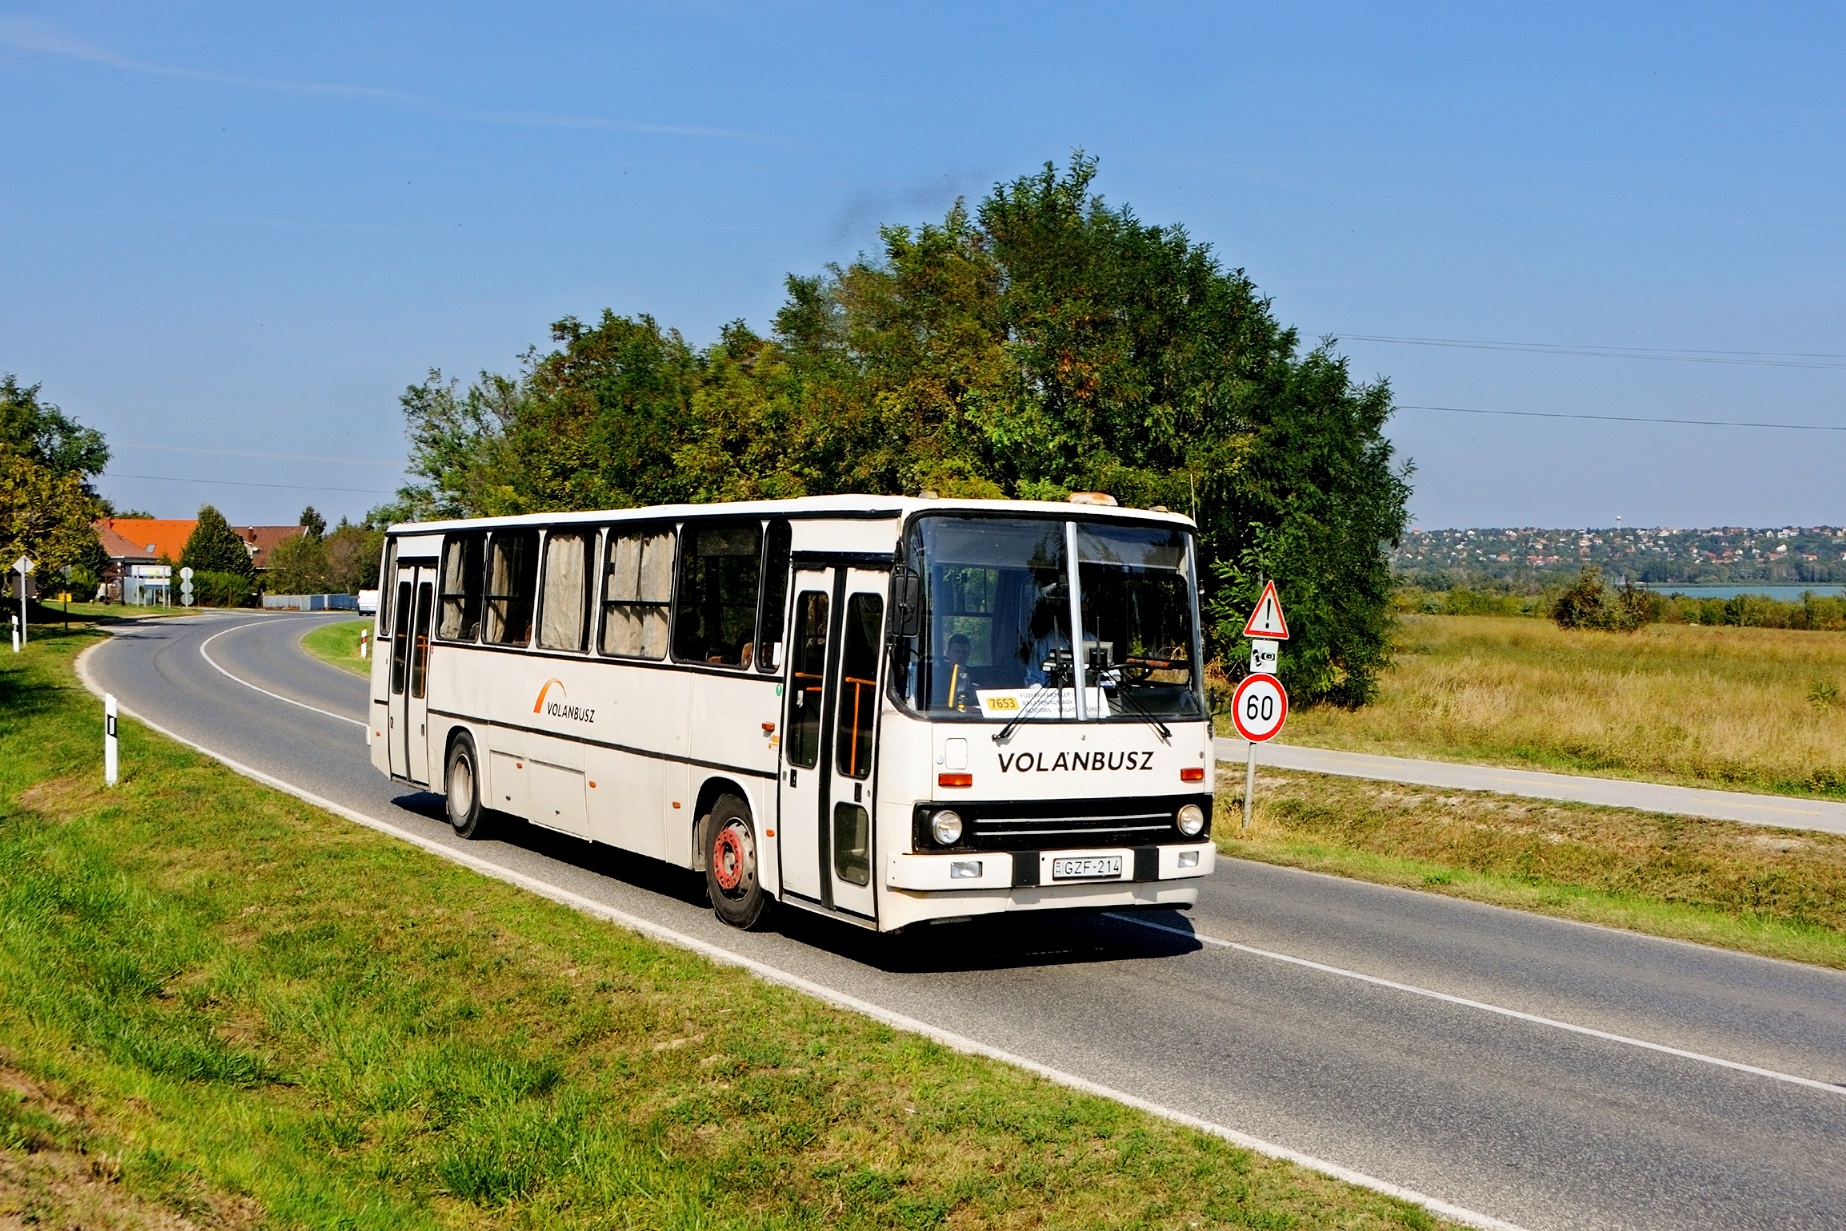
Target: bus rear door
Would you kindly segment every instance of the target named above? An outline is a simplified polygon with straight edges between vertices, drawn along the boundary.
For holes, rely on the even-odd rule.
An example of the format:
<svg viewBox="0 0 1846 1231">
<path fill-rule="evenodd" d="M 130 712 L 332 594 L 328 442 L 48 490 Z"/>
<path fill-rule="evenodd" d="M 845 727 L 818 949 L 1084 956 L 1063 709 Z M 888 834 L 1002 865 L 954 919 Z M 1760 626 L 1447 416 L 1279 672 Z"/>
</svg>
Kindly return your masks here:
<svg viewBox="0 0 1846 1231">
<path fill-rule="evenodd" d="M 418 784 L 429 783 L 428 750 L 428 669 L 431 622 L 436 571 L 433 566 L 401 562 L 397 570 L 387 739 L 391 774 Z"/>
</svg>

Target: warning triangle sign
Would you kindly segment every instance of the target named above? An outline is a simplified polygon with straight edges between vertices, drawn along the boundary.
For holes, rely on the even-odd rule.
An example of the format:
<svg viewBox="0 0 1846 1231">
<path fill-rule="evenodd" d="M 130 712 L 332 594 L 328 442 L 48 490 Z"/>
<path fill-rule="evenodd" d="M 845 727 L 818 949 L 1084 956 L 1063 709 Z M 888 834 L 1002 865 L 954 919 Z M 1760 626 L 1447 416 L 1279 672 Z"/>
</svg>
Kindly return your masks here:
<svg viewBox="0 0 1846 1231">
<path fill-rule="evenodd" d="M 1266 583 L 1259 601 L 1246 624 L 1242 635 L 1249 638 L 1288 639 L 1289 633 L 1273 580 Z"/>
</svg>

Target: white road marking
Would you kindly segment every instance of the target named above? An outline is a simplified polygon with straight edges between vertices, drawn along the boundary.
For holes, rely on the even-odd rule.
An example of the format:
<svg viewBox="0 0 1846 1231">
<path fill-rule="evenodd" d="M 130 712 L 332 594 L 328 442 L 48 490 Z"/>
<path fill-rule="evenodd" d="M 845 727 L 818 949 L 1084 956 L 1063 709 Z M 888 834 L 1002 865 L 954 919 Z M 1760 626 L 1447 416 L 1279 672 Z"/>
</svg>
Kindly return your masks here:
<svg viewBox="0 0 1846 1231">
<path fill-rule="evenodd" d="M 329 711 L 260 687 L 232 673 L 212 659 L 207 652 L 207 647 L 218 638 L 231 632 L 254 626 L 261 621 L 251 621 L 238 624 L 207 637 L 199 646 L 201 657 L 212 667 L 227 678 L 266 696 L 309 711 L 365 728 L 367 724 L 363 721 Z"/>
<path fill-rule="evenodd" d="M 1627 1046 L 1639 1048 L 1846 1097 L 1846 1087 L 1614 1033 L 1436 991 L 1269 950 L 1156 923 L 1127 915 L 1109 914 L 1113 920 L 1194 939 L 1199 942 L 1427 998 Z"/>
<path fill-rule="evenodd" d="M 1518 1224 L 1502 1220 L 1090 1080 L 992 1046 L 829 987 L 780 968 L 436 842 L 408 830 L 337 803 L 234 760 L 189 739 L 123 706 L 119 712 L 247 777 L 362 826 L 398 838 L 425 851 L 643 935 L 697 953 L 717 963 L 740 967 L 764 981 L 798 990 L 830 1004 L 932 1040 L 950 1049 L 1019 1067 L 1065 1087 L 1126 1105 L 1263 1155 L 1297 1164 L 1336 1179 L 1423 1207 L 1438 1217 L 1483 1231 L 1528 1231 Z M 99 698 L 105 693 L 89 674 L 86 659 L 108 641 L 87 648 L 74 663 L 81 682 Z"/>
</svg>

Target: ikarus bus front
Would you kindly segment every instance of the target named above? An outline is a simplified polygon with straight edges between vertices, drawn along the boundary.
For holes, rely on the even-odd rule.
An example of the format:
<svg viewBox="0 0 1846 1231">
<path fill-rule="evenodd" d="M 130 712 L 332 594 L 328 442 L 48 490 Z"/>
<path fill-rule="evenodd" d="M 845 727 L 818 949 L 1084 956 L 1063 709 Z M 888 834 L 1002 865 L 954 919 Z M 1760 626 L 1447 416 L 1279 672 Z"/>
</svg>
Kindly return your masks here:
<svg viewBox="0 0 1846 1231">
<path fill-rule="evenodd" d="M 385 545 L 368 736 L 374 764 L 395 779 L 441 792 L 456 832 L 480 837 L 507 816 L 704 872 L 717 915 L 738 927 L 757 925 L 773 901 L 888 932 L 926 921 L 1020 910 L 1178 908 L 1195 903 L 1197 878 L 1212 872 L 1212 744 L 1203 686 L 1194 524 L 1186 517 L 1101 504 L 836 497 L 394 525 Z"/>
</svg>

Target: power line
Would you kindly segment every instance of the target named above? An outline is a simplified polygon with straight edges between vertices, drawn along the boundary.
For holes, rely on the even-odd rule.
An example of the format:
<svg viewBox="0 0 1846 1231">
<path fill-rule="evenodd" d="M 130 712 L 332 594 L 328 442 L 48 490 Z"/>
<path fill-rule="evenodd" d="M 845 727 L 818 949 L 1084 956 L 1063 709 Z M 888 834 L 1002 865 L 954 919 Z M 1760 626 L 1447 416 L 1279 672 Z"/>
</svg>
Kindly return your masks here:
<svg viewBox="0 0 1846 1231">
<path fill-rule="evenodd" d="M 121 448 L 264 459 L 291 460 L 363 465 L 380 465 L 401 469 L 400 462 L 370 458 L 366 459 L 284 453 L 243 451 L 193 447 L 132 443 L 118 443 L 111 446 Z"/>
<path fill-rule="evenodd" d="M 1431 347 L 1473 349 L 1513 352 L 1707 364 L 1782 367 L 1825 370 L 1846 370 L 1846 354 L 1823 352 L 1787 352 L 1575 345 L 1334 333 L 1333 337 L 1343 341 L 1358 341 Z"/>
<path fill-rule="evenodd" d="M 106 471 L 101 477 L 107 478 L 252 487 L 313 491 L 344 492 L 390 495 L 395 493 L 385 489 L 367 489 L 321 485 L 284 484 L 168 476 L 155 476 L 128 474 Z"/>
<path fill-rule="evenodd" d="M 1752 428 L 1807 431 L 1846 432 L 1846 425 L 1802 424 L 1615 415 L 1603 415 L 1567 412 L 1548 412 L 1401 404 L 1395 409 L 1435 411 L 1466 414 L 1621 422 Z"/>
</svg>

